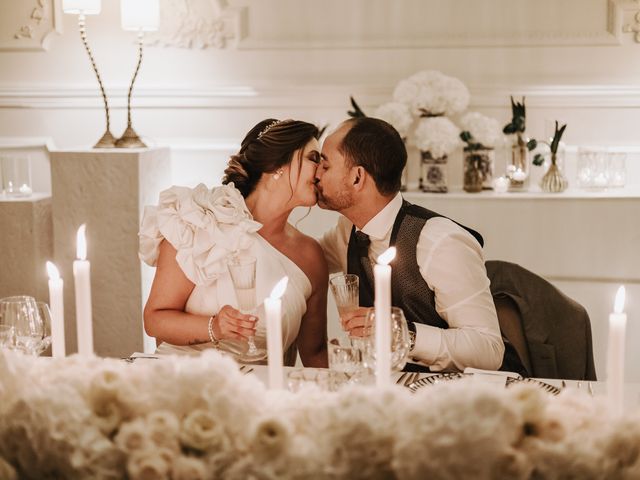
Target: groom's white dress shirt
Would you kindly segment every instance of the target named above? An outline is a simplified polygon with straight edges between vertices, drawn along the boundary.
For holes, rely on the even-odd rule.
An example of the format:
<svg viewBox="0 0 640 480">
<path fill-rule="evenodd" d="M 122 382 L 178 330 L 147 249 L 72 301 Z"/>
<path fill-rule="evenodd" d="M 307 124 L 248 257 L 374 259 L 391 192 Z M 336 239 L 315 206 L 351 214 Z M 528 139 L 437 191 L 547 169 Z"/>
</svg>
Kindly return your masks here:
<svg viewBox="0 0 640 480">
<path fill-rule="evenodd" d="M 420 234 L 416 254 L 419 269 L 429 288 L 435 292 L 435 310 L 449 324 L 449 330 L 416 323 L 416 340 L 412 355 L 414 361 L 430 367 L 432 371 L 451 370 L 464 370 L 465 366 L 494 370 L 499 368 L 503 360 L 504 346 L 486 272 L 482 247 L 472 235 L 451 220 L 441 217 L 428 219 Z M 361 229 L 370 239 L 369 258 L 373 264 L 379 255 L 388 248 L 394 223 L 403 201 L 399 192 L 391 202 Z M 320 241 L 329 265 L 329 272 L 347 272 L 347 248 L 353 224 L 342 215 L 336 226 L 325 234 Z"/>
</svg>

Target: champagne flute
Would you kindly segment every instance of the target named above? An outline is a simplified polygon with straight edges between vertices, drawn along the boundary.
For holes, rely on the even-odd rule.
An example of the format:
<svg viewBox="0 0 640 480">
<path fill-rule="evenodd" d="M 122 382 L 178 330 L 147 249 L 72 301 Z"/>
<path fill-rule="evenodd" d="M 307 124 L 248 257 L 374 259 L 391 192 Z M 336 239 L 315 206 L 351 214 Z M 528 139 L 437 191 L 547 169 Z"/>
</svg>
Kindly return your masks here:
<svg viewBox="0 0 640 480">
<path fill-rule="evenodd" d="M 241 255 L 237 254 L 229 258 L 228 263 L 228 267 L 235 291 L 238 302 L 238 308 L 243 314 L 254 312 L 257 306 L 255 285 L 256 283 L 256 258 L 249 255 Z M 238 360 L 245 362 L 254 362 L 266 358 L 267 354 L 266 349 L 256 347 L 254 336 L 248 338 L 246 351 L 238 354 Z"/>
<path fill-rule="evenodd" d="M 340 317 L 349 312 L 355 310 L 359 307 L 359 277 L 354 274 L 339 274 L 331 277 L 329 283 L 332 294 L 333 294 L 338 311 Z"/>
</svg>

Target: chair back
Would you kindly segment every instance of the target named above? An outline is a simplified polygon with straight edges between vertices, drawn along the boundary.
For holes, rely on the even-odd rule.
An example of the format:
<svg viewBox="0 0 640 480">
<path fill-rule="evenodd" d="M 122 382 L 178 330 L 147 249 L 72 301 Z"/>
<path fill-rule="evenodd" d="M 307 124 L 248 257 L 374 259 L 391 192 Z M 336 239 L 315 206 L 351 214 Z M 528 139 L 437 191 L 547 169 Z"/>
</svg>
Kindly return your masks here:
<svg viewBox="0 0 640 480">
<path fill-rule="evenodd" d="M 516 264 L 500 261 L 487 261 L 486 266 L 491 288 L 504 336 L 512 343 L 526 368 L 531 372 L 532 376 L 543 378 L 558 378 L 582 380 L 596 380 L 593 352 L 590 319 L 584 307 L 565 295 L 545 279 Z M 519 315 L 520 329 L 514 317 Z M 529 364 L 527 368 L 527 352 Z"/>
</svg>

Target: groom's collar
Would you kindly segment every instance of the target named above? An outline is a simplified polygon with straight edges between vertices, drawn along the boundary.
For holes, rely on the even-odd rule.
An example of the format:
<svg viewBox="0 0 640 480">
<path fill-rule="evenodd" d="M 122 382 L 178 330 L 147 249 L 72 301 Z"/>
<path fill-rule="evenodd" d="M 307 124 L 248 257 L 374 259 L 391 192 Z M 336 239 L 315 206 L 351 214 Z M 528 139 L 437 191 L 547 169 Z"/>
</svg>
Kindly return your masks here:
<svg viewBox="0 0 640 480">
<path fill-rule="evenodd" d="M 372 240 L 383 240 L 388 235 L 391 230 L 402 205 L 403 199 L 400 193 L 397 193 L 395 197 L 363 227 L 361 231 L 368 235 Z"/>
</svg>

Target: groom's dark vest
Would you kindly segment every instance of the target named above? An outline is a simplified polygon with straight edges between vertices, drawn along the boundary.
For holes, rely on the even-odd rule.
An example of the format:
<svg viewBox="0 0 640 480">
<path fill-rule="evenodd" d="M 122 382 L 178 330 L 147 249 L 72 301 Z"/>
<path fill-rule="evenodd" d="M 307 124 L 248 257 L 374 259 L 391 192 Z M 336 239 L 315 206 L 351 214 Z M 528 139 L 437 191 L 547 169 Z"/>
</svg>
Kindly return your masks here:
<svg viewBox="0 0 640 480">
<path fill-rule="evenodd" d="M 417 245 L 422 229 L 428 220 L 435 217 L 447 218 L 437 213 L 404 201 L 395 221 L 390 240 L 390 246 L 395 246 L 397 250 L 395 259 L 391 262 L 392 270 L 392 305 L 401 308 L 408 322 L 425 324 L 444 329 L 448 328 L 446 321 L 440 317 L 435 308 L 435 295 L 424 279 L 419 269 L 416 253 Z M 360 307 L 373 307 L 374 296 L 372 267 L 368 256 L 369 238 L 352 227 L 347 253 L 347 272 L 357 274 L 359 278 Z M 514 347 L 505 340 L 505 352 L 501 369 L 527 375 Z M 482 247 L 484 243 L 482 236 L 474 230 L 458 223 L 454 222 L 471 234 Z"/>
<path fill-rule="evenodd" d="M 392 305 L 402 308 L 407 321 L 425 324 L 441 328 L 448 328 L 448 324 L 436 312 L 434 291 L 429 288 L 420 271 L 416 255 L 417 243 L 425 223 L 431 218 L 443 216 L 414 204 L 404 201 L 394 223 L 389 246 L 395 246 L 397 250 L 395 259 L 391 262 L 392 270 Z M 358 274 L 360 281 L 360 306 L 372 307 L 374 296 L 372 269 L 368 257 L 368 239 L 360 240 L 361 233 L 356 234 L 354 226 L 349 241 L 347 255 L 348 273 Z M 479 233 L 465 226 L 458 224 L 476 238 L 480 245 L 483 246 L 483 238 Z"/>
</svg>

